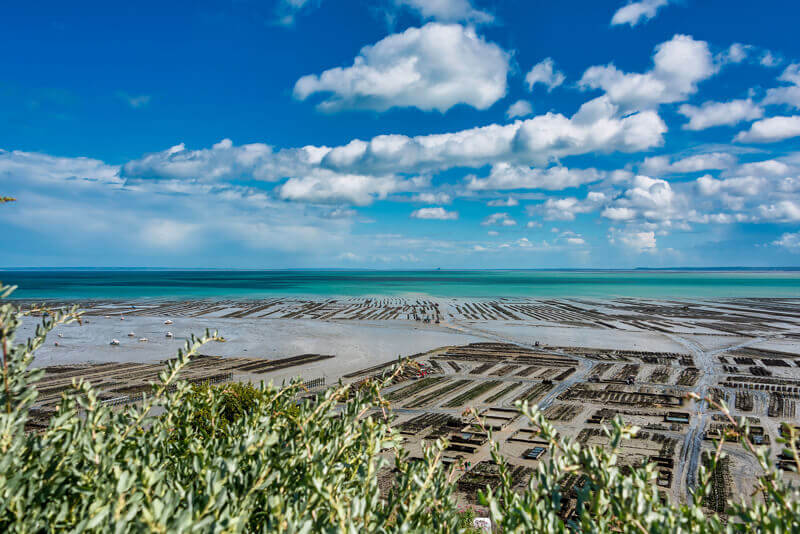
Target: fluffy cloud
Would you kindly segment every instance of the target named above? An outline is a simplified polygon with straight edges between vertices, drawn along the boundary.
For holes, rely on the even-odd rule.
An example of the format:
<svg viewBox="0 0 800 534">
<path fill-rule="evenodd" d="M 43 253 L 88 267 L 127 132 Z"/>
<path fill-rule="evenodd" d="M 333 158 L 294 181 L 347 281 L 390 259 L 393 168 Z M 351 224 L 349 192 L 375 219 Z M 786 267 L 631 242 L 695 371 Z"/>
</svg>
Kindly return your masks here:
<svg viewBox="0 0 800 534">
<path fill-rule="evenodd" d="M 79 191 L 85 187 L 94 187 L 98 184 L 104 184 L 117 187 L 121 187 L 125 181 L 119 175 L 119 167 L 106 164 L 98 160 L 84 157 L 74 158 L 56 157 L 44 154 L 20 151 L 7 151 L 0 149 L 0 175 L 3 179 L 4 185 L 3 194 L 13 193 L 15 183 L 21 180 L 30 185 L 39 185 L 47 187 L 63 185 L 68 186 Z"/>
<path fill-rule="evenodd" d="M 513 254 L 517 251 L 523 251 L 527 253 L 534 252 L 552 252 L 565 250 L 564 246 L 554 246 L 546 241 L 536 242 L 532 242 L 527 238 L 523 237 L 514 241 L 502 243 L 498 245 L 491 244 L 479 245 L 474 245 L 473 250 L 476 252 L 504 252 L 504 261 L 508 261 L 508 254 Z"/>
<path fill-rule="evenodd" d="M 451 133 L 409 137 L 401 135 L 388 135 L 378 136 L 369 141 L 355 140 L 346 145 L 331 149 L 321 160 L 321 165 L 336 170 L 357 170 L 361 172 L 419 172 L 461 166 L 479 167 L 488 163 L 513 160 L 528 163 L 546 164 L 556 158 L 595 152 L 636 152 L 662 144 L 666 126 L 656 112 L 648 111 L 617 117 L 618 108 L 602 97 L 585 103 L 571 119 L 554 112 L 506 125 L 492 125 Z"/>
<path fill-rule="evenodd" d="M 669 182 L 640 175 L 635 177 L 631 188 L 625 191 L 623 198 L 617 200 L 617 205 L 639 209 L 645 217 L 651 219 L 662 219 L 671 216 L 676 196 Z"/>
<path fill-rule="evenodd" d="M 654 18 L 661 7 L 666 6 L 670 0 L 641 0 L 639 1 L 631 2 L 616 11 L 612 17 L 611 24 L 614 25 L 628 24 L 633 27 L 639 23 Z"/>
<path fill-rule="evenodd" d="M 120 175 L 120 168 L 87 158 L 57 158 L 43 154 L 0 151 L 0 177 L 5 194 L 11 194 L 19 199 L 12 209 L 0 210 L 0 225 L 16 235 L 38 237 L 29 244 L 17 242 L 17 250 L 34 258 L 43 249 L 51 257 L 58 257 L 59 265 L 85 265 L 89 262 L 99 266 L 120 265 L 187 265 L 184 259 L 201 247 L 226 249 L 225 256 L 204 256 L 200 266 L 220 267 L 260 265 L 264 258 L 258 252 L 280 252 L 288 267 L 303 257 L 331 254 L 346 240 L 351 224 L 348 220 L 329 220 L 302 205 L 288 204 L 272 198 L 263 191 L 239 185 L 167 180 L 142 180 L 132 184 Z M 43 227 L 63 226 L 65 221 L 80 231 L 51 234 L 40 232 Z"/>
<path fill-rule="evenodd" d="M 346 203 L 358 205 L 369 205 L 377 198 L 384 199 L 388 194 L 413 189 L 412 182 L 401 180 L 393 176 L 372 176 L 336 173 L 325 169 L 319 169 L 299 178 L 291 178 L 278 188 L 278 193 L 281 198 L 286 200 L 317 203 Z"/>
<path fill-rule="evenodd" d="M 424 19 L 431 19 L 444 22 L 490 23 L 495 19 L 491 14 L 475 9 L 469 0 L 394 0 L 395 6 L 408 8 L 416 12 Z"/>
<path fill-rule="evenodd" d="M 776 177 L 785 177 L 794 174 L 800 174 L 800 166 L 797 161 L 792 161 L 794 158 L 790 156 L 786 161 L 782 161 L 775 159 L 765 160 L 741 164 L 723 173 L 725 177 L 757 176 Z"/>
<path fill-rule="evenodd" d="M 593 152 L 608 152 L 612 151 L 633 152 L 660 145 L 663 141 L 662 135 L 666 130 L 666 125 L 654 111 L 641 112 L 618 117 L 618 108 L 604 97 L 600 97 L 583 104 L 570 120 L 562 115 L 550 113 L 538 116 L 521 123 L 513 140 L 513 147 L 523 158 L 535 162 L 546 162 L 556 158 Z"/>
<path fill-rule="evenodd" d="M 556 87 L 560 86 L 565 81 L 565 75 L 556 69 L 552 58 L 546 58 L 534 66 L 527 74 L 525 78 L 528 89 L 532 91 L 535 85 L 540 83 L 545 86 L 549 92 Z"/>
<path fill-rule="evenodd" d="M 574 197 L 569 197 L 557 199 L 553 198 L 546 200 L 543 204 L 527 207 L 529 214 L 541 213 L 546 220 L 562 220 L 569 221 L 574 220 L 577 214 L 589 213 L 595 210 L 607 200 L 606 194 L 599 192 L 590 192 L 584 200 L 580 200 Z"/>
<path fill-rule="evenodd" d="M 800 221 L 800 200 L 783 200 L 775 203 L 765 204 L 758 207 L 758 212 L 762 218 L 778 222 L 795 222 Z"/>
<path fill-rule="evenodd" d="M 795 153 L 782 158 L 750 162 L 733 166 L 721 172 L 719 178 L 709 175 L 701 176 L 694 183 L 694 188 L 686 191 L 694 207 L 684 215 L 690 222 L 713 223 L 749 222 L 754 223 L 769 221 L 785 222 L 796 221 L 800 214 L 800 160 Z"/>
<path fill-rule="evenodd" d="M 530 115 L 533 113 L 533 108 L 530 102 L 523 100 L 518 100 L 507 109 L 506 113 L 506 117 L 511 118 L 522 117 Z"/>
<path fill-rule="evenodd" d="M 793 252 L 800 252 L 800 232 L 796 232 L 794 233 L 785 233 L 778 239 L 772 242 L 773 245 L 785 248 Z"/>
<path fill-rule="evenodd" d="M 697 91 L 697 84 L 713 75 L 717 70 L 707 43 L 685 35 L 675 35 L 672 39 L 656 46 L 652 69 L 642 74 L 636 73 L 625 73 L 617 69 L 613 64 L 589 67 L 584 73 L 578 85 L 585 89 L 602 89 L 611 101 L 625 109 L 642 109 L 653 108 L 660 104 L 678 102 L 685 100 Z"/>
<path fill-rule="evenodd" d="M 424 192 L 413 195 L 410 201 L 428 204 L 449 204 L 452 202 L 452 198 L 450 194 L 442 192 Z"/>
<path fill-rule="evenodd" d="M 740 196 L 747 195 L 757 196 L 761 189 L 767 185 L 766 179 L 752 176 L 732 178 L 724 180 L 718 180 L 708 175 L 697 178 L 698 191 L 701 195 L 708 196 L 718 195 L 723 192 Z"/>
<path fill-rule="evenodd" d="M 764 100 L 764 104 L 783 104 L 800 109 L 800 63 L 796 63 L 788 66 L 778 79 L 791 85 L 781 87 L 768 89 Z"/>
<path fill-rule="evenodd" d="M 344 207 L 337 207 L 329 210 L 322 211 L 320 215 L 323 217 L 331 219 L 348 219 L 356 216 L 358 211 Z"/>
<path fill-rule="evenodd" d="M 639 219 L 649 221 L 663 221 L 683 218 L 687 210 L 686 205 L 686 199 L 676 193 L 672 188 L 669 182 L 637 174 L 633 179 L 629 187 L 601 212 L 603 217 L 613 220 L 628 220 Z"/>
<path fill-rule="evenodd" d="M 489 176 L 483 179 L 472 176 L 467 177 L 467 188 L 471 190 L 496 190 L 529 189 L 561 190 L 571 187 L 577 187 L 583 184 L 598 181 L 602 178 L 604 174 L 594 169 L 569 169 L 565 167 L 553 167 L 545 169 L 526 167 L 503 163 L 499 163 L 492 166 Z"/>
<path fill-rule="evenodd" d="M 640 167 L 640 171 L 646 174 L 662 175 L 665 174 L 678 174 L 700 172 L 708 170 L 718 170 L 730 168 L 737 162 L 736 157 L 730 154 L 721 152 L 699 154 L 678 159 L 672 160 L 667 156 L 657 156 L 646 158 Z"/>
<path fill-rule="evenodd" d="M 634 219 L 637 215 L 637 211 L 634 209 L 626 207 L 608 207 L 602 211 L 602 216 L 615 221 L 625 221 Z"/>
<path fill-rule="evenodd" d="M 259 143 L 237 146 L 226 139 L 206 149 L 190 150 L 181 144 L 164 151 L 147 155 L 124 165 L 122 174 L 130 183 L 151 180 L 187 180 L 210 183 L 238 179 L 275 181 L 286 178 L 302 179 L 320 168 L 347 174 L 381 176 L 398 173 L 414 173 L 443 170 L 454 167 L 475 167 L 502 162 L 544 165 L 566 156 L 596 153 L 643 151 L 662 144 L 666 126 L 656 112 L 648 111 L 619 116 L 618 108 L 601 96 L 586 103 L 570 118 L 553 112 L 504 125 L 496 124 L 448 133 L 410 137 L 403 135 L 381 135 L 366 141 L 356 139 L 345 145 L 332 148 L 311 146 L 275 150 L 268 145 Z"/>
<path fill-rule="evenodd" d="M 680 107 L 679 112 L 691 120 L 682 127 L 688 130 L 703 130 L 711 127 L 725 125 L 734 125 L 743 121 L 750 121 L 761 118 L 764 113 L 762 107 L 756 104 L 750 99 L 744 100 L 734 100 L 727 102 L 706 102 L 699 107 L 685 104 Z"/>
<path fill-rule="evenodd" d="M 458 213 L 453 211 L 448 211 L 441 207 L 426 207 L 428 208 L 423 208 L 413 211 L 410 215 L 412 218 L 434 220 L 454 220 L 458 219 Z"/>
<path fill-rule="evenodd" d="M 461 103 L 485 110 L 506 94 L 510 55 L 501 48 L 477 35 L 474 29 L 454 24 L 429 23 L 421 28 L 410 28 L 402 33 L 390 35 L 373 45 L 364 47 L 350 67 L 329 69 L 318 75 L 307 75 L 297 81 L 294 88 L 294 97 L 303 101 L 317 92 L 329 95 L 319 104 L 320 109 L 330 111 L 345 109 L 368 109 L 384 111 L 394 107 L 416 107 L 425 111 L 436 110 L 443 112 Z"/>
<path fill-rule="evenodd" d="M 772 117 L 760 120 L 752 124 L 749 130 L 738 133 L 733 141 L 744 143 L 768 143 L 781 141 L 790 138 L 800 136 L 800 116 L 783 116 L 779 117 Z"/>
<path fill-rule="evenodd" d="M 514 226 L 518 223 L 507 213 L 494 213 L 486 218 L 481 224 L 485 226 L 493 225 L 508 226 Z"/>
<path fill-rule="evenodd" d="M 778 56 L 774 55 L 771 51 L 768 50 L 763 52 L 758 62 L 763 66 L 769 68 L 776 67 L 782 63 L 782 59 Z"/>
<path fill-rule="evenodd" d="M 783 81 L 797 85 L 800 85 L 800 63 L 796 63 L 788 66 L 783 72 L 779 78 L 779 80 Z"/>
<path fill-rule="evenodd" d="M 657 246 L 656 239 L 654 231 L 640 231 L 620 230 L 612 228 L 609 237 L 609 242 L 613 244 L 620 243 L 624 246 L 632 249 L 638 252 L 652 252 L 656 250 Z"/>
<path fill-rule="evenodd" d="M 565 243 L 565 244 L 573 246 L 581 246 L 586 244 L 585 240 L 580 234 L 570 231 L 564 231 L 560 233 L 557 239 L 557 242 Z"/>
<path fill-rule="evenodd" d="M 320 163 L 322 156 L 331 150 L 325 147 L 308 147 L 275 151 L 269 145 L 258 143 L 235 146 L 230 139 L 224 139 L 210 148 L 194 150 L 187 149 L 183 143 L 172 147 L 165 151 L 149 154 L 139 159 L 129 162 L 123 166 L 122 175 L 133 182 L 155 179 L 191 180 L 201 182 L 214 182 L 226 180 L 252 179 L 272 181 L 309 171 Z"/>
<path fill-rule="evenodd" d="M 735 64 L 740 63 L 746 59 L 753 47 L 749 45 L 745 45 L 741 43 L 733 43 L 727 50 L 717 55 L 717 61 L 721 64 L 727 64 L 731 63 Z"/>
</svg>

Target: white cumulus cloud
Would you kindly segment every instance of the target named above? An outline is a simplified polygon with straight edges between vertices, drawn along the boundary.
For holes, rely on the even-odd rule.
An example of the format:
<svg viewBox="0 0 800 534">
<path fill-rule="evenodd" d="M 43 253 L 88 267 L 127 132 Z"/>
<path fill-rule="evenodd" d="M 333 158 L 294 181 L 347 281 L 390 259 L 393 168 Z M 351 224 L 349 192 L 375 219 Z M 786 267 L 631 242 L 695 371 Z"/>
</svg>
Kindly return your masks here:
<svg viewBox="0 0 800 534">
<path fill-rule="evenodd" d="M 427 204 L 450 204 L 452 201 L 452 197 L 450 194 L 443 192 L 422 192 L 412 196 L 411 201 Z"/>
<path fill-rule="evenodd" d="M 730 126 L 743 121 L 751 121 L 763 117 L 764 112 L 762 107 L 749 99 L 742 99 L 725 102 L 705 102 L 700 107 L 684 104 L 679 109 L 680 113 L 690 119 L 688 123 L 683 125 L 683 129 L 692 130 L 702 130 L 712 127 L 725 125 Z"/>
<path fill-rule="evenodd" d="M 317 253 L 326 258 L 347 240 L 351 223 L 346 220 L 329 220 L 305 206 L 277 201 L 263 190 L 222 182 L 213 184 L 189 180 L 140 180 L 134 183 L 120 175 L 120 167 L 83 157 L 65 158 L 43 154 L 0 151 L 0 179 L 5 193 L 19 198 L 13 210 L 0 210 L 0 227 L 40 234 L 42 226 L 55 227 L 67 221 L 81 231 L 61 233 L 53 238 L 43 237 L 37 244 L 60 258 L 62 265 L 85 265 L 88 257 L 94 264 L 103 266 L 123 263 L 133 265 L 169 264 L 171 258 L 182 258 L 179 263 L 186 265 L 190 254 L 205 246 L 215 249 L 226 249 L 225 259 L 221 261 L 219 256 L 202 256 L 200 266 L 219 266 L 231 258 L 245 266 L 261 251 L 280 252 L 283 258 L 289 252 L 295 259 Z"/>
<path fill-rule="evenodd" d="M 506 117 L 509 118 L 524 117 L 533 114 L 533 108 L 530 102 L 525 100 L 518 100 L 510 106 L 506 112 Z"/>
<path fill-rule="evenodd" d="M 610 235 L 609 240 L 612 244 L 619 243 L 638 252 L 652 252 L 656 250 L 657 244 L 654 231 L 637 231 L 612 229 Z"/>
<path fill-rule="evenodd" d="M 481 224 L 485 226 L 495 225 L 506 226 L 514 226 L 518 223 L 507 213 L 494 213 L 487 217 Z"/>
<path fill-rule="evenodd" d="M 348 203 L 362 206 L 370 204 L 377 198 L 385 198 L 388 194 L 408 190 L 412 187 L 409 182 L 401 180 L 393 176 L 372 176 L 336 173 L 325 169 L 318 169 L 306 175 L 296 178 L 291 178 L 278 188 L 278 195 L 285 200 L 315 203 Z"/>
<path fill-rule="evenodd" d="M 620 116 L 618 108 L 603 96 L 585 103 L 571 118 L 557 113 L 549 113 L 503 125 L 495 124 L 453 132 L 412 137 L 395 134 L 377 136 L 367 141 L 356 139 L 338 147 L 309 146 L 276 150 L 267 144 L 257 143 L 237 146 L 225 139 L 209 148 L 193 150 L 181 144 L 164 151 L 146 155 L 124 165 L 122 175 L 130 181 L 165 180 L 186 180 L 210 183 L 236 179 L 275 181 L 287 178 L 300 179 L 321 168 L 345 174 L 381 176 L 399 173 L 415 173 L 444 170 L 454 167 L 475 167 L 502 162 L 545 165 L 567 156 L 594 153 L 637 152 L 661 145 L 667 126 L 655 111 L 646 111 Z"/>
<path fill-rule="evenodd" d="M 758 209 L 759 215 L 765 219 L 780 222 L 795 222 L 800 221 L 800 200 L 782 200 L 774 203 L 761 205 Z"/>
<path fill-rule="evenodd" d="M 611 24 L 614 25 L 628 24 L 631 26 L 635 26 L 641 22 L 651 19 L 656 16 L 658 10 L 668 4 L 670 0 L 641 0 L 639 1 L 631 2 L 617 10 L 612 17 Z"/>
<path fill-rule="evenodd" d="M 421 208 L 412 212 L 410 216 L 413 218 L 433 220 L 454 220 L 458 219 L 458 213 L 454 211 L 448 211 L 441 207 L 428 207 L 424 208 Z"/>
<path fill-rule="evenodd" d="M 667 156 L 656 156 L 646 158 L 640 167 L 640 171 L 646 174 L 662 175 L 663 174 L 678 174 L 700 172 L 710 170 L 720 170 L 729 168 L 736 164 L 737 158 L 732 154 L 721 152 L 712 152 L 672 159 Z"/>
<path fill-rule="evenodd" d="M 569 245 L 577 246 L 581 246 L 586 244 L 585 239 L 581 235 L 576 233 L 572 231 L 562 231 L 557 239 L 557 240 L 565 243 Z"/>
<path fill-rule="evenodd" d="M 732 43 L 727 50 L 717 55 L 717 61 L 721 64 L 735 64 L 740 63 L 746 59 L 753 48 L 751 45 L 747 45 L 740 43 Z"/>
<path fill-rule="evenodd" d="M 527 73 L 525 79 L 528 89 L 532 91 L 536 84 L 543 84 L 549 92 L 563 83 L 565 79 L 565 75 L 556 69 L 553 59 L 548 57 L 537 64 Z"/>
<path fill-rule="evenodd" d="M 602 216 L 611 220 L 618 221 L 625 221 L 634 219 L 637 215 L 637 211 L 631 208 L 625 207 L 608 207 L 602 211 Z"/>
<path fill-rule="evenodd" d="M 788 66 L 778 78 L 781 81 L 786 82 L 791 85 L 768 89 L 764 100 L 764 104 L 783 104 L 800 109 L 800 63 L 796 63 Z"/>
<path fill-rule="evenodd" d="M 780 238 L 772 242 L 773 245 L 785 248 L 793 252 L 800 252 L 800 232 L 791 233 L 787 233 L 782 234 Z"/>
<path fill-rule="evenodd" d="M 762 66 L 769 68 L 776 67 L 782 63 L 782 59 L 768 50 L 763 52 L 761 56 L 759 61 Z"/>
<path fill-rule="evenodd" d="M 395 6 L 408 8 L 417 13 L 424 19 L 430 19 L 443 22 L 491 23 L 494 19 L 493 16 L 487 12 L 476 9 L 469 0 L 394 0 Z"/>
<path fill-rule="evenodd" d="M 453 24 L 443 24 L 432 22 L 420 28 L 410 28 L 402 33 L 390 35 L 375 44 L 363 48 L 350 67 L 329 69 L 318 75 L 310 74 L 299 79 L 294 86 L 294 97 L 303 100 L 316 93 L 326 94 L 325 98 L 319 105 L 321 110 L 364 109 L 384 111 L 394 107 L 415 107 L 426 111 L 435 110 L 443 112 L 458 104 L 466 104 L 479 109 L 486 109 L 506 94 L 510 55 L 498 46 L 477 35 L 474 28 Z"/>
<path fill-rule="evenodd" d="M 467 177 L 467 188 L 471 190 L 496 190 L 529 189 L 561 190 L 571 187 L 577 187 L 586 183 L 596 182 L 603 178 L 604 174 L 594 169 L 571 169 L 559 166 L 544 169 L 513 165 L 508 163 L 499 163 L 492 166 L 489 176 L 481 179 L 474 176 Z"/>
<path fill-rule="evenodd" d="M 607 200 L 606 194 L 599 192 L 589 192 L 583 201 L 575 197 L 557 198 L 552 198 L 548 199 L 542 204 L 527 207 L 529 214 L 542 213 L 544 220 L 559 220 L 570 221 L 575 219 L 576 215 L 587 213 L 594 211 Z"/>
<path fill-rule="evenodd" d="M 125 182 L 119 175 L 120 170 L 118 166 L 109 165 L 99 160 L 83 157 L 73 158 L 52 156 L 40 153 L 19 151 L 8 151 L 0 149 L 0 177 L 5 185 L 11 185 L 15 179 L 23 180 L 27 183 L 44 186 L 62 184 L 68 181 L 71 186 L 79 191 L 84 187 L 94 187 L 97 183 L 121 187 Z M 4 190 L 1 194 L 8 194 L 9 190 Z"/>
<path fill-rule="evenodd" d="M 620 105 L 624 109 L 643 109 L 656 107 L 660 104 L 678 102 L 685 100 L 697 91 L 697 84 L 718 72 L 707 42 L 694 39 L 687 35 L 675 35 L 672 39 L 657 45 L 653 57 L 653 69 L 644 73 L 626 73 L 618 69 L 612 64 L 591 67 L 585 71 L 579 83 L 584 89 L 602 89 L 613 103 Z"/>
<path fill-rule="evenodd" d="M 769 143 L 781 141 L 790 138 L 800 136 L 800 116 L 780 116 L 759 120 L 752 124 L 749 130 L 743 131 L 736 135 L 733 141 L 744 143 Z"/>
<path fill-rule="evenodd" d="M 649 221 L 665 221 L 684 218 L 686 210 L 686 199 L 674 191 L 669 182 L 637 174 L 633 179 L 628 188 L 603 210 L 602 215 L 610 220 L 626 220 L 639 219 Z"/>
<path fill-rule="evenodd" d="M 157 179 L 192 180 L 200 182 L 212 182 L 226 180 L 235 180 L 240 178 L 273 181 L 307 171 L 319 164 L 323 155 L 331 149 L 324 147 L 308 147 L 275 151 L 268 144 L 256 143 L 237 146 L 229 139 L 224 139 L 208 148 L 193 150 L 188 148 L 182 143 L 160 152 L 153 153 L 127 163 L 123 167 L 122 176 L 134 181 Z"/>
<path fill-rule="evenodd" d="M 766 179 L 759 177 L 750 176 L 731 178 L 723 180 L 719 180 L 707 175 L 697 178 L 698 191 L 701 195 L 708 196 L 714 196 L 722 193 L 731 194 L 739 196 L 754 196 L 758 195 L 762 188 L 768 185 Z"/>
</svg>

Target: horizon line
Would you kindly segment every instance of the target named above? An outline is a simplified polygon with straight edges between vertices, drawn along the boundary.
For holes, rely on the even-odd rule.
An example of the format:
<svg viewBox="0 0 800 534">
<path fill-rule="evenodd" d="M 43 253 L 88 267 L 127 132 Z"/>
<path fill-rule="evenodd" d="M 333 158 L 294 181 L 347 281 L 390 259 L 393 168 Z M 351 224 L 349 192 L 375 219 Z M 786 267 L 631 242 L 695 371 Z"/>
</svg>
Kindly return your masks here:
<svg viewBox="0 0 800 534">
<path fill-rule="evenodd" d="M 498 268 L 459 267 L 390 268 L 348 267 L 296 267 L 274 268 L 202 267 L 198 268 L 182 267 L 94 267 L 84 266 L 68 267 L 60 266 L 58 267 L 0 267 L 0 272 L 60 272 L 117 271 L 140 272 L 154 271 L 171 272 L 201 272 L 224 271 L 259 272 L 277 272 L 342 271 L 403 272 L 443 272 L 466 271 L 795 271 L 800 270 L 800 266 L 758 266 L 754 267 L 740 266 L 712 266 L 704 267 L 682 266 L 660 267 L 580 267 Z"/>
</svg>

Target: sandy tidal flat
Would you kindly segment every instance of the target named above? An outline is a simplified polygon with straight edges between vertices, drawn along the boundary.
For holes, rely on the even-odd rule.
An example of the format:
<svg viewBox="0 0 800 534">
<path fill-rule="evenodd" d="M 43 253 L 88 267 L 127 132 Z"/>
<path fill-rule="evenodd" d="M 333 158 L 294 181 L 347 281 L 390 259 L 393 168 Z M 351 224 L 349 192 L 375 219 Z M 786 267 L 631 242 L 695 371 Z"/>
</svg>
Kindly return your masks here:
<svg viewBox="0 0 800 534">
<path fill-rule="evenodd" d="M 151 363 L 172 357 L 191 334 L 202 334 L 206 329 L 217 330 L 227 341 L 223 343 L 210 343 L 201 351 L 205 355 L 275 359 L 310 353 L 336 355 L 333 359 L 313 363 L 302 369 L 294 368 L 270 373 L 268 378 L 278 381 L 298 376 L 309 378 L 325 377 L 330 381 L 348 373 L 402 356 L 407 356 L 448 345 L 457 345 L 480 341 L 480 337 L 450 330 L 432 325 L 343 322 L 267 319 L 174 318 L 172 325 L 164 325 L 165 317 L 130 316 L 121 321 L 118 317 L 89 317 L 89 324 L 60 327 L 49 339 L 47 344 L 37 352 L 35 366 L 45 366 L 84 363 L 125 362 Z M 33 334 L 35 321 L 28 321 L 20 334 L 26 336 Z M 119 346 L 109 345 L 112 338 L 121 341 Z M 173 338 L 165 337 L 168 330 L 174 334 Z M 148 338 L 148 342 L 139 342 L 142 337 Z"/>
</svg>

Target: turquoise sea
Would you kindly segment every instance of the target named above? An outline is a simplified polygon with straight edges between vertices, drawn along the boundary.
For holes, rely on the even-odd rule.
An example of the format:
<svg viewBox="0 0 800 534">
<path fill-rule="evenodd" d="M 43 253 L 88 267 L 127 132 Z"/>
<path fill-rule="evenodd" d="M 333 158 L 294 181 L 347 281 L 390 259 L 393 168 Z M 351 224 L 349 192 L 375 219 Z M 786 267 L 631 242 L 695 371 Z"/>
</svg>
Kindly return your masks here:
<svg viewBox="0 0 800 534">
<path fill-rule="evenodd" d="M 426 295 L 438 297 L 579 297 L 606 298 L 621 297 L 688 298 L 765 297 L 800 297 L 800 270 L 736 271 L 646 271 L 642 270 L 610 271 L 467 270 L 461 271 L 253 271 L 249 270 L 171 271 L 92 270 L 78 271 L 9 271 L 0 271 L 0 282 L 19 286 L 13 298 L 31 299 L 236 298 L 261 298 L 273 296 L 299 296 L 322 297 L 345 296 L 401 296 Z"/>
</svg>

